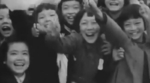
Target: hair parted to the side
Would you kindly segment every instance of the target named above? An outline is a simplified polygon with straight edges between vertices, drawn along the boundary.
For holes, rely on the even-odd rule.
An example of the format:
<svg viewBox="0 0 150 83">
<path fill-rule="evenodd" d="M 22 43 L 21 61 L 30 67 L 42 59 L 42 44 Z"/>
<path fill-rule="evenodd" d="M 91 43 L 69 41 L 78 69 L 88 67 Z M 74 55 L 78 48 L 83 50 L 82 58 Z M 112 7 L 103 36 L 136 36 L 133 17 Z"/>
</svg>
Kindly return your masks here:
<svg viewBox="0 0 150 83">
<path fill-rule="evenodd" d="M 124 30 L 123 26 L 125 21 L 126 21 L 131 18 L 143 18 L 140 13 L 139 11 L 141 6 L 137 4 L 133 4 L 129 5 L 125 8 L 124 9 L 121 14 L 117 20 L 117 22 L 123 30 Z"/>
</svg>

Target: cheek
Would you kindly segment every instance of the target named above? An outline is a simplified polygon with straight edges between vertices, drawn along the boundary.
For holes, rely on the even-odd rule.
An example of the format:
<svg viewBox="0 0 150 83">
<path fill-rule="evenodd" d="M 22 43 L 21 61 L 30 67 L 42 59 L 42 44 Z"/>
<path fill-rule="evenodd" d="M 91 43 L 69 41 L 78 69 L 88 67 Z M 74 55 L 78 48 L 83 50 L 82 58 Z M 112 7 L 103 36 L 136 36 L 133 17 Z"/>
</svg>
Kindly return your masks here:
<svg viewBox="0 0 150 83">
<path fill-rule="evenodd" d="M 105 0 L 105 4 L 108 9 L 109 0 Z"/>
<path fill-rule="evenodd" d="M 145 29 L 144 24 L 142 24 L 138 26 L 138 28 L 142 33 Z"/>
<path fill-rule="evenodd" d="M 69 10 L 63 10 L 62 8 L 62 15 L 65 16 L 66 16 L 66 15 L 68 11 Z"/>
<path fill-rule="evenodd" d="M 26 56 L 24 57 L 25 61 L 29 63 L 30 61 L 30 57 L 28 56 Z"/>
<path fill-rule="evenodd" d="M 124 5 L 124 0 L 120 0 L 119 2 L 120 6 L 121 9 Z"/>
<path fill-rule="evenodd" d="M 38 19 L 38 23 L 42 25 L 44 22 L 44 20 L 42 19 Z"/>
<path fill-rule="evenodd" d="M 82 25 L 80 25 L 80 32 L 84 32 L 86 28 L 86 26 Z"/>
<path fill-rule="evenodd" d="M 17 57 L 13 57 L 9 55 L 8 54 L 6 61 L 7 66 L 10 67 L 11 67 L 14 62 L 16 58 Z"/>
<path fill-rule="evenodd" d="M 3 21 L 0 21 L 0 27 L 2 25 Z"/>
</svg>

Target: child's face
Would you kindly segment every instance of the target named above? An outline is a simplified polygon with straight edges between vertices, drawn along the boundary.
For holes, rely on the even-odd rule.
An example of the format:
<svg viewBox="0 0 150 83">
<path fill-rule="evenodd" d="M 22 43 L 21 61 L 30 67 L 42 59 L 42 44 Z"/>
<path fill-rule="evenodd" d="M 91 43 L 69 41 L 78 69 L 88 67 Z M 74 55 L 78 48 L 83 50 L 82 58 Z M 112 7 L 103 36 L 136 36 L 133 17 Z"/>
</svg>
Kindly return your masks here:
<svg viewBox="0 0 150 83">
<path fill-rule="evenodd" d="M 12 22 L 9 16 L 9 9 L 5 8 L 6 9 L 0 9 L 0 33 L 1 33 L 3 37 L 8 37 L 12 35 L 13 31 Z"/>
<path fill-rule="evenodd" d="M 85 40 L 89 43 L 94 43 L 96 40 L 99 34 L 100 28 L 100 27 L 96 21 L 94 16 L 88 16 L 87 13 L 85 13 L 80 22 L 80 31 Z"/>
<path fill-rule="evenodd" d="M 29 51 L 27 45 L 24 43 L 13 43 L 9 45 L 9 50 L 8 48 L 6 63 L 7 65 L 13 73 L 18 75 L 19 73 L 19 75 L 24 73 L 28 68 L 30 63 L 29 56 Z"/>
<path fill-rule="evenodd" d="M 58 21 L 58 16 L 57 15 L 55 10 L 47 9 L 49 10 L 44 10 L 38 14 L 38 23 L 45 28 L 51 28 L 49 27 L 53 26 L 53 22 L 55 21 Z M 56 20 L 56 19 L 57 19 L 57 20 Z"/>
<path fill-rule="evenodd" d="M 71 1 L 67 1 L 63 2 L 62 7 L 62 13 L 65 19 L 69 24 L 73 24 L 74 18 L 76 15 L 80 10 L 81 9 L 80 4 L 78 1 L 74 0 L 69 0 Z"/>
<path fill-rule="evenodd" d="M 142 0 L 137 0 L 141 3 L 139 4 L 144 4 L 144 1 Z"/>
<path fill-rule="evenodd" d="M 124 0 L 105 0 L 105 4 L 107 8 L 111 11 L 118 11 L 122 9 L 124 5 Z"/>
<path fill-rule="evenodd" d="M 144 23 L 143 19 L 139 17 L 140 18 L 131 18 L 124 22 L 124 29 L 127 35 L 131 38 L 135 40 L 136 40 L 142 37 L 144 30 Z"/>
</svg>

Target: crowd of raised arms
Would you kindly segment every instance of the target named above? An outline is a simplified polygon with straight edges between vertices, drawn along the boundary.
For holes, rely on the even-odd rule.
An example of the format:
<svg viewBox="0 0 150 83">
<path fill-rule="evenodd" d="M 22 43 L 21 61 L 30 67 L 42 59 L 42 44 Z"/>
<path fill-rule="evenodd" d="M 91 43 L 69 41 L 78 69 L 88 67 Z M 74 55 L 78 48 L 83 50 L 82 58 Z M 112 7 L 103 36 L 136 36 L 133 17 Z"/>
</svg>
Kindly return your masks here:
<svg viewBox="0 0 150 83">
<path fill-rule="evenodd" d="M 16 10 L 12 11 L 4 4 L 0 4 L 0 83 L 150 83 L 150 9 L 148 5 L 142 0 L 61 0 L 57 5 L 52 3 L 44 2 L 36 6 L 31 7 L 27 10 Z"/>
</svg>

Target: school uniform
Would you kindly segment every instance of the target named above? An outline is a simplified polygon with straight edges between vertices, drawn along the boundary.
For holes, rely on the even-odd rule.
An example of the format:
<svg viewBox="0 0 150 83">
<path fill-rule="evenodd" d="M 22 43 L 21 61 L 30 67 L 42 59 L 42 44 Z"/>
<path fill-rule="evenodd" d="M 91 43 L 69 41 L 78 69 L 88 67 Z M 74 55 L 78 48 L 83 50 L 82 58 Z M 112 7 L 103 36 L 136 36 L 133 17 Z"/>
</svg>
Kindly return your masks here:
<svg viewBox="0 0 150 83">
<path fill-rule="evenodd" d="M 8 68 L 4 68 L 6 69 L 2 71 L 0 77 L 0 83 L 32 83 L 30 82 L 31 80 L 29 72 L 25 72 L 25 74 L 21 77 L 19 78 L 12 73 Z M 6 66 L 5 65 L 5 67 L 6 67 Z"/>
</svg>

